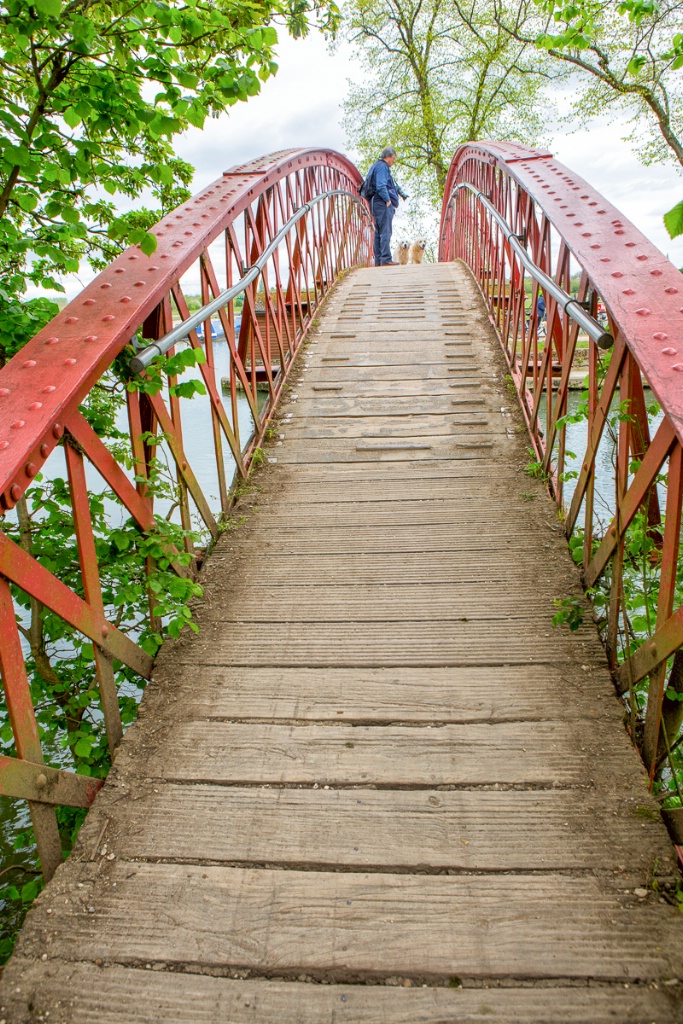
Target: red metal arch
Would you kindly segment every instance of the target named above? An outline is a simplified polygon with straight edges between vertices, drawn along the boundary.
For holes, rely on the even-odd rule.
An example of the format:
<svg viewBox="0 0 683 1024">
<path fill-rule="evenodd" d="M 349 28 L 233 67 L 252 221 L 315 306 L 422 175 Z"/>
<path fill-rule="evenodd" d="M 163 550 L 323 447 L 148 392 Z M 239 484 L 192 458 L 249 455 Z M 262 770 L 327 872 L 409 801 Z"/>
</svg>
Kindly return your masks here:
<svg viewBox="0 0 683 1024">
<path fill-rule="evenodd" d="M 363 176 L 345 156 L 329 149 L 280 151 L 229 169 L 220 178 L 161 220 L 152 230 L 158 241 L 156 252 L 148 258 L 135 246 L 125 251 L 71 302 L 3 368 L 0 378 L 0 508 L 11 509 L 63 435 L 64 427 L 95 383 L 134 334 L 168 296 L 185 271 L 198 261 L 207 247 L 272 186 L 298 173 L 315 173 L 304 192 L 309 199 L 325 176 L 330 183 L 356 193 Z"/>
<path fill-rule="evenodd" d="M 576 259 L 609 310 L 611 320 L 626 340 L 661 405 L 665 406 L 679 436 L 683 440 L 683 336 L 683 283 L 680 272 L 648 239 L 593 187 L 547 152 L 535 150 L 519 144 L 488 142 L 460 146 L 453 157 L 445 188 L 441 222 L 440 259 L 453 259 L 457 250 L 451 199 L 455 185 L 467 180 L 489 194 L 515 231 L 527 231 L 531 248 L 540 256 L 547 240 L 542 237 L 542 218 L 547 218 Z M 513 195 L 511 183 L 517 184 L 519 191 Z M 536 206 L 535 220 L 530 205 Z"/>
<path fill-rule="evenodd" d="M 448 174 L 441 217 L 440 260 L 460 259 L 469 266 L 482 292 L 514 380 L 534 450 L 562 509 L 568 536 L 582 523 L 584 582 L 590 588 L 606 577 L 609 581 L 609 610 L 605 633 L 608 654 L 622 693 L 650 677 L 642 750 L 652 773 L 656 767 L 667 660 L 683 646 L 683 607 L 674 610 L 681 525 L 683 437 L 683 281 L 677 268 L 599 193 L 550 154 L 515 144 L 484 142 L 463 145 L 456 151 Z M 632 636 L 623 597 L 627 530 L 640 510 L 645 510 L 651 536 L 660 553 L 656 560 L 660 575 L 656 621 L 649 636 Z M 578 324 L 571 319 L 571 305 L 546 294 L 547 326 L 543 337 L 538 308 L 539 278 L 529 274 L 528 257 L 566 293 L 579 275 L 578 300 L 594 318 L 604 306 L 614 340 L 613 350 L 606 357 L 591 342 L 580 356 Z M 565 444 L 568 389 L 573 369 L 587 379 L 587 442 L 580 461 L 568 463 Z M 600 442 L 612 414 L 611 430 L 617 433 L 612 522 L 606 527 L 596 514 L 595 468 Z M 644 388 L 650 386 L 664 414 L 659 423 L 647 414 Z M 665 517 L 660 514 L 657 480 L 668 472 Z M 577 477 L 571 500 L 564 509 L 563 492 L 568 477 Z M 612 416 L 617 401 L 623 415 Z"/>
<path fill-rule="evenodd" d="M 45 765 L 17 624 L 11 583 L 93 642 L 94 666 L 109 747 L 113 753 L 123 732 L 113 662 L 119 661 L 143 677 L 149 677 L 153 661 L 135 638 L 116 626 L 103 600 L 86 480 L 85 458 L 93 464 L 128 514 L 144 532 L 157 529 L 153 493 L 145 486 L 154 454 L 149 434 L 161 434 L 175 473 L 176 504 L 188 551 L 194 560 L 192 512 L 214 539 L 219 534 L 217 516 L 229 508 L 231 467 L 223 455 L 226 444 L 238 474 L 245 475 L 248 460 L 262 438 L 288 373 L 318 306 L 340 272 L 370 260 L 373 230 L 367 208 L 358 197 L 361 174 L 345 156 L 327 149 L 281 151 L 233 168 L 154 226 L 158 249 L 149 258 L 137 247 L 128 248 L 0 371 L 0 515 L 13 509 L 62 438 L 81 575 L 78 593 L 0 530 L 0 668 L 17 757 L 0 757 L 0 794 L 28 799 L 44 872 L 49 878 L 62 858 L 53 805 L 89 806 L 100 782 Z M 214 509 L 192 468 L 188 444 L 183 438 L 181 401 L 174 388 L 127 391 L 132 481 L 79 411 L 79 406 L 135 334 L 152 341 L 169 335 L 175 314 L 183 323 L 190 317 L 181 279 L 194 265 L 201 287 L 202 309 L 220 295 L 220 309 L 203 319 L 203 338 L 192 328 L 179 335 L 205 354 L 199 368 L 208 396 L 219 503 Z M 220 380 L 211 328 L 219 320 L 227 345 L 228 376 Z M 239 391 L 247 400 L 251 417 L 249 439 L 241 439 Z M 214 268 L 210 245 L 224 236 L 224 269 Z M 237 289 L 244 299 L 239 330 L 233 298 Z M 248 264 L 252 269 L 243 287 L 235 289 Z M 153 600 L 150 596 L 150 616 L 157 629 Z M 202 440 L 202 455 L 210 448 L 210 437 Z M 265 385 L 266 398 L 256 394 Z M 177 564 L 179 575 L 189 571 Z"/>
</svg>

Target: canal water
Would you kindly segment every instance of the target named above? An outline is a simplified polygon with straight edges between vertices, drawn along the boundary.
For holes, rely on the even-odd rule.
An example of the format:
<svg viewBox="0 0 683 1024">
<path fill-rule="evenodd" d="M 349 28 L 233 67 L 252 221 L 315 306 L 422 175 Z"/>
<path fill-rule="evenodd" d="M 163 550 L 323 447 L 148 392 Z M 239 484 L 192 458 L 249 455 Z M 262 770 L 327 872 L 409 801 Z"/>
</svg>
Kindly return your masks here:
<svg viewBox="0 0 683 1024">
<path fill-rule="evenodd" d="M 616 447 L 614 439 L 609 430 L 605 429 L 595 460 L 595 513 L 605 528 L 614 515 L 615 505 L 615 479 Z M 564 471 L 580 471 L 587 445 L 587 420 L 581 420 L 576 423 L 568 423 L 566 431 L 566 450 L 575 454 L 575 459 L 567 458 Z M 584 398 L 582 391 L 569 391 L 567 414 L 576 414 Z M 569 507 L 576 485 L 574 478 L 564 482 L 564 504 Z M 663 418 L 661 410 L 649 417 L 650 435 L 653 437 Z M 657 487 L 660 503 L 663 509 L 666 496 L 666 486 L 659 483 Z M 546 412 L 546 400 L 543 396 L 540 405 L 539 421 L 544 424 Z M 645 401 L 648 406 L 654 403 L 655 399 L 650 389 L 645 388 Z M 615 397 L 610 410 L 610 416 L 615 416 L 619 408 L 619 399 Z M 579 526 L 583 525 L 583 512 L 578 519 Z M 616 434 L 617 424 L 613 430 Z"/>
</svg>

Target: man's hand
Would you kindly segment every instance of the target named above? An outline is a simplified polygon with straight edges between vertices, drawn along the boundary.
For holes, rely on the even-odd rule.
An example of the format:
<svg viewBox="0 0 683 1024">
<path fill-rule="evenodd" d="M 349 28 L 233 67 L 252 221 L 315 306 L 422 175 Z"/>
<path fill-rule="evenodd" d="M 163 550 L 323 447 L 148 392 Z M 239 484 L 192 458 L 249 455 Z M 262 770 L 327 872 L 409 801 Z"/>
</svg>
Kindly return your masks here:
<svg viewBox="0 0 683 1024">
<path fill-rule="evenodd" d="M 392 204 L 391 203 L 390 201 L 387 201 L 385 205 L 388 207 Z"/>
</svg>

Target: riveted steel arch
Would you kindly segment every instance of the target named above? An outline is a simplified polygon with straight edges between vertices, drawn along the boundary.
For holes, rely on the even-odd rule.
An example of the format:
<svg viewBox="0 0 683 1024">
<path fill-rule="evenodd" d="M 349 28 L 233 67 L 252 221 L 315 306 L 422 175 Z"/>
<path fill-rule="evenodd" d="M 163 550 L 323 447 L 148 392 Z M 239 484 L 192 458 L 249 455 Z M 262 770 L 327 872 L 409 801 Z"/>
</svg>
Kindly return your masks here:
<svg viewBox="0 0 683 1024">
<path fill-rule="evenodd" d="M 642 736 L 634 734 L 652 774 L 656 767 L 664 689 L 672 657 L 680 660 L 683 641 L 683 607 L 675 608 L 680 543 L 683 449 L 683 294 L 680 272 L 649 240 L 594 188 L 548 153 L 515 144 L 485 142 L 462 145 L 455 153 L 448 175 L 442 208 L 439 259 L 463 261 L 470 269 L 482 293 L 505 355 L 526 422 L 538 472 L 547 475 L 569 537 L 578 536 L 586 588 L 600 586 L 607 590 L 604 638 L 619 690 L 624 694 L 648 679 Z M 628 530 L 638 515 L 645 515 L 654 550 L 651 558 L 659 573 L 656 621 L 646 635 L 634 632 L 624 602 Z M 566 445 L 568 398 L 571 382 L 585 378 L 586 447 L 574 463 Z M 615 463 L 611 512 L 597 511 L 596 460 L 611 432 Z M 575 310 L 604 327 L 593 336 L 612 345 L 606 354 L 584 334 Z M 648 388 L 662 411 L 648 415 Z"/>
<path fill-rule="evenodd" d="M 0 370 L 0 515 L 13 510 L 58 446 L 63 446 L 81 574 L 78 592 L 0 530 L 0 667 L 17 757 L 0 757 L 0 793 L 29 800 L 44 874 L 50 877 L 62 857 L 53 806 L 59 803 L 88 807 L 101 782 L 46 766 L 22 652 L 11 587 L 19 588 L 93 643 L 94 668 L 111 753 L 123 734 L 113 664 L 120 662 L 144 678 L 150 676 L 153 661 L 130 634 L 117 627 L 104 604 L 88 498 L 86 462 L 94 466 L 126 514 L 146 533 L 157 529 L 153 494 L 146 485 L 154 450 L 149 437 L 163 438 L 176 481 L 180 521 L 188 529 L 198 520 L 212 538 L 218 537 L 218 516 L 229 508 L 232 472 L 243 477 L 267 427 L 297 353 L 328 290 L 344 270 L 370 262 L 373 230 L 367 206 L 357 193 L 363 176 L 345 156 L 328 149 L 299 149 L 274 153 L 232 168 L 164 218 L 152 229 L 158 248 L 148 257 L 135 245 L 121 254 Z M 182 428 L 184 403 L 173 388 L 159 392 L 131 389 L 126 393 L 132 472 L 119 465 L 78 408 L 132 339 L 138 346 L 168 337 L 177 323 L 191 320 L 183 281 L 188 272 L 196 274 L 203 309 L 210 307 L 203 322 L 181 330 L 180 338 L 204 353 L 198 369 L 207 393 L 213 444 L 209 434 L 202 446 L 213 449 L 217 499 L 214 503 L 201 484 Z M 214 334 L 226 340 L 224 377 L 217 368 Z M 241 311 L 235 307 L 235 284 L 243 279 Z M 247 428 L 239 413 L 246 400 L 250 417 Z M 187 539 L 194 565 L 199 555 Z M 191 571 L 176 562 L 179 575 Z M 154 602 L 150 595 L 150 615 L 154 621 Z"/>
</svg>

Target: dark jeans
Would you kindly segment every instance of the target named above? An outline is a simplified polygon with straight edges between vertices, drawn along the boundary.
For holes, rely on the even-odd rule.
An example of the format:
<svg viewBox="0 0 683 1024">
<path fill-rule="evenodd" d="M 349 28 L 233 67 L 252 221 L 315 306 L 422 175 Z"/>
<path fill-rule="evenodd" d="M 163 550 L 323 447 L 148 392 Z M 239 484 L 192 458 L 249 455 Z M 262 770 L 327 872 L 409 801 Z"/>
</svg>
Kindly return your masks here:
<svg viewBox="0 0 683 1024">
<path fill-rule="evenodd" d="M 376 266 L 387 264 L 392 261 L 390 245 L 392 232 L 392 224 L 395 211 L 393 205 L 388 206 L 380 199 L 373 199 L 372 206 L 372 212 L 375 223 L 374 246 L 374 258 Z"/>
</svg>

